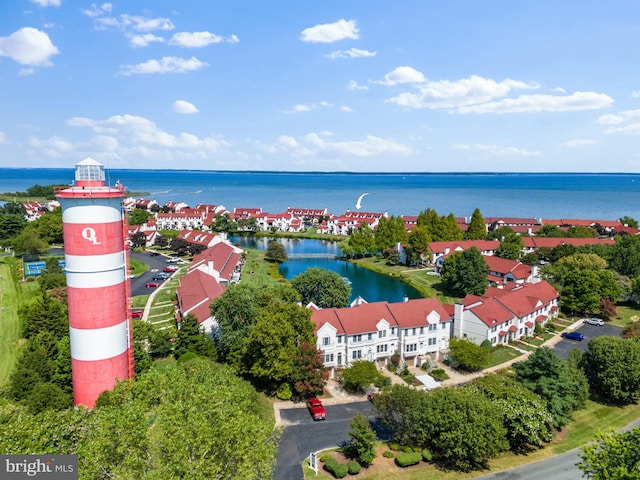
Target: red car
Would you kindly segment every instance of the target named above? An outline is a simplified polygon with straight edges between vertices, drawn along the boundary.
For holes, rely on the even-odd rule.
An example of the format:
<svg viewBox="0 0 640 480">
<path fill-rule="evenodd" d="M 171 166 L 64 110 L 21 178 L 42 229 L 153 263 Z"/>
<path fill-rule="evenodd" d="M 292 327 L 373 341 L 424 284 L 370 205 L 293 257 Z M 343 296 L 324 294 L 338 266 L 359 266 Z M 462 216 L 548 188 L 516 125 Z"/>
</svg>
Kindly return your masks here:
<svg viewBox="0 0 640 480">
<path fill-rule="evenodd" d="M 147 288 L 156 288 L 160 286 L 160 283 L 156 282 L 149 282 L 144 286 Z"/>
<path fill-rule="evenodd" d="M 142 318 L 143 316 L 144 311 L 142 310 L 132 310 L 131 314 L 131 318 Z"/>
<path fill-rule="evenodd" d="M 324 407 L 319 399 L 314 397 L 307 400 L 307 406 L 314 420 L 326 420 L 326 412 Z"/>
<path fill-rule="evenodd" d="M 178 267 L 168 266 L 163 269 L 163 272 L 174 272 L 178 269 L 176 268 Z"/>
</svg>

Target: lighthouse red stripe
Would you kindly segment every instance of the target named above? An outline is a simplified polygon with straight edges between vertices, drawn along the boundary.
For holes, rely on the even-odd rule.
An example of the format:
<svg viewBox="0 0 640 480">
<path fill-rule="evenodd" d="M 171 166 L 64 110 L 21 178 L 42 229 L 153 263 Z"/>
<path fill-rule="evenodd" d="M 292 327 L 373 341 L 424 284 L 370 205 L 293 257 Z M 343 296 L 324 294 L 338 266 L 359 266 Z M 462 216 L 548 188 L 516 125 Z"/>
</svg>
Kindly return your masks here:
<svg viewBox="0 0 640 480">
<path fill-rule="evenodd" d="M 65 243 L 65 254 L 83 256 L 86 255 L 100 255 L 114 253 L 123 250 L 124 243 L 123 239 L 122 222 L 105 222 L 107 223 L 64 223 L 63 227 L 63 231 Z M 100 220 L 96 218 L 96 222 Z"/>
<path fill-rule="evenodd" d="M 69 319 L 70 327 L 86 329 L 101 328 L 112 326 L 122 322 L 126 318 L 127 306 L 127 301 L 124 281 L 122 284 L 99 288 L 76 288 L 68 287 L 68 301 Z"/>
<path fill-rule="evenodd" d="M 102 392 L 113 389 L 118 380 L 121 381 L 128 379 L 128 352 L 123 352 L 125 353 L 109 359 L 97 361 L 83 361 L 72 359 L 72 373 L 74 397 L 74 405 L 83 404 L 90 408 L 93 408 L 97 399 Z"/>
</svg>

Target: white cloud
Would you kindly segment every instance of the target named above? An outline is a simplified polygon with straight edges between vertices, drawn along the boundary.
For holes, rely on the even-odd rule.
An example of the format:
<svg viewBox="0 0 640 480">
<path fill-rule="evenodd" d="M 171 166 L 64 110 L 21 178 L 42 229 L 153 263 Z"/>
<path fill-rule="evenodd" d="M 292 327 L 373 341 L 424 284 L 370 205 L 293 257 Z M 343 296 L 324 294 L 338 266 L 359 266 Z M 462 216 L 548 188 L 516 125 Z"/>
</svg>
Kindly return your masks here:
<svg viewBox="0 0 640 480">
<path fill-rule="evenodd" d="M 613 103 L 613 99 L 607 95 L 593 92 L 574 92 L 573 94 L 564 96 L 545 95 L 541 94 L 533 95 L 525 95 L 515 98 L 504 99 L 500 101 L 490 102 L 468 106 L 463 106 L 457 109 L 458 113 L 523 113 L 552 112 L 561 112 L 591 110 L 604 108 L 609 106 Z"/>
<path fill-rule="evenodd" d="M 108 14 L 112 11 L 112 3 L 104 3 L 101 5 L 91 4 L 91 9 L 82 10 L 83 13 L 91 18 L 94 18 Z"/>
<path fill-rule="evenodd" d="M 154 122 L 143 117 L 127 114 L 113 116 L 103 120 L 95 120 L 83 117 L 75 117 L 68 120 L 67 125 L 88 128 L 98 135 L 91 141 L 95 144 L 95 138 L 99 138 L 102 145 L 118 145 L 122 147 L 123 151 L 127 149 L 150 149 L 154 151 L 161 149 L 170 149 L 178 151 L 199 152 L 204 156 L 208 153 L 219 151 L 229 145 L 224 139 L 209 137 L 200 138 L 193 134 L 186 132 L 174 134 L 161 130 Z"/>
<path fill-rule="evenodd" d="M 165 41 L 164 38 L 157 36 L 153 34 L 148 33 L 146 34 L 127 34 L 126 36 L 130 42 L 133 47 L 146 47 L 150 44 L 155 42 L 156 43 L 162 43 Z"/>
<path fill-rule="evenodd" d="M 175 28 L 170 19 L 162 18 L 149 18 L 141 16 L 123 14 L 120 17 L 120 26 L 125 27 L 129 27 L 136 31 L 145 32 L 157 30 L 167 31 Z"/>
<path fill-rule="evenodd" d="M 232 35 L 226 38 L 206 31 L 201 32 L 180 32 L 173 35 L 169 41 L 169 44 L 190 48 L 197 48 L 219 43 L 238 43 L 238 36 Z"/>
<path fill-rule="evenodd" d="M 321 24 L 305 29 L 301 33 L 301 40 L 305 42 L 316 43 L 330 43 L 349 38 L 350 39 L 359 39 L 359 31 L 354 20 L 348 20 L 341 19 L 336 22 L 329 24 Z"/>
<path fill-rule="evenodd" d="M 176 100 L 173 105 L 173 110 L 177 113 L 185 114 L 189 114 L 198 113 L 199 111 L 195 105 L 189 102 L 182 100 Z"/>
<path fill-rule="evenodd" d="M 154 59 L 138 64 L 121 66 L 119 74 L 125 76 L 136 74 L 149 74 L 182 73 L 199 70 L 209 65 L 199 60 L 198 58 L 194 57 L 187 59 L 176 57 L 164 57 L 158 61 Z"/>
<path fill-rule="evenodd" d="M 634 91 L 631 93 L 631 97 L 634 98 L 640 98 L 640 91 Z"/>
<path fill-rule="evenodd" d="M 591 145 L 597 143 L 593 140 L 589 139 L 576 139 L 565 142 L 565 146 L 572 148 L 583 147 L 581 146 Z"/>
<path fill-rule="evenodd" d="M 378 52 L 372 52 L 365 50 L 354 48 L 344 51 L 340 50 L 331 52 L 330 54 L 324 56 L 331 59 L 342 58 L 348 58 L 371 57 L 376 56 Z"/>
<path fill-rule="evenodd" d="M 0 131 L 0 144 L 4 144 L 8 143 L 6 136 L 6 134 L 4 132 Z"/>
<path fill-rule="evenodd" d="M 20 77 L 21 76 L 28 76 L 33 74 L 34 72 L 35 74 L 35 69 L 30 67 L 28 68 L 21 68 L 18 73 Z"/>
<path fill-rule="evenodd" d="M 346 112 L 348 113 L 353 112 L 353 109 L 351 107 L 347 106 L 341 106 L 340 109 L 342 112 Z"/>
<path fill-rule="evenodd" d="M 55 136 L 45 140 L 40 140 L 35 137 L 31 137 L 29 142 L 30 146 L 37 149 L 44 154 L 53 158 L 59 158 L 75 150 L 72 143 L 60 137 Z"/>
<path fill-rule="evenodd" d="M 364 85 L 359 85 L 356 81 L 352 80 L 351 80 L 348 85 L 347 88 L 349 90 L 368 90 L 369 88 L 368 86 Z"/>
<path fill-rule="evenodd" d="M 38 66 L 51 66 L 50 57 L 59 53 L 58 49 L 51 41 L 47 33 L 41 31 L 30 27 L 25 27 L 18 30 L 7 37 L 0 37 L 0 56 L 6 56 L 23 65 Z"/>
<path fill-rule="evenodd" d="M 42 7 L 49 7 L 47 6 L 59 7 L 61 4 L 60 0 L 31 0 L 31 2 L 38 5 Z"/>
<path fill-rule="evenodd" d="M 408 66 L 400 66 L 385 75 L 385 80 L 378 82 L 374 82 L 385 85 L 392 86 L 399 84 L 410 83 L 421 83 L 425 82 L 425 77 L 422 73 Z"/>
<path fill-rule="evenodd" d="M 307 112 L 323 108 L 331 107 L 333 105 L 325 101 L 316 102 L 309 104 L 297 104 L 290 108 L 284 110 L 283 113 L 289 114 Z"/>
<path fill-rule="evenodd" d="M 327 141 L 326 137 L 332 136 L 330 132 L 309 133 L 300 139 L 289 136 L 280 136 L 274 144 L 259 144 L 259 147 L 269 153 L 286 153 L 296 157 L 320 158 L 333 160 L 347 157 L 364 158 L 380 155 L 387 155 L 392 154 L 405 156 L 414 153 L 409 147 L 393 141 L 370 135 L 363 140 L 341 141 Z"/>
<path fill-rule="evenodd" d="M 537 151 L 531 151 L 515 147 L 503 147 L 495 145 L 475 144 L 454 144 L 451 149 L 466 151 L 474 151 L 487 153 L 492 156 L 499 157 L 506 157 L 521 156 L 528 157 L 539 156 L 542 154 Z"/>
<path fill-rule="evenodd" d="M 640 109 L 635 110 L 631 110 L 620 112 L 617 114 L 612 114 L 604 115 L 598 118 L 598 124 L 611 126 L 605 130 L 605 133 L 640 134 Z"/>
</svg>

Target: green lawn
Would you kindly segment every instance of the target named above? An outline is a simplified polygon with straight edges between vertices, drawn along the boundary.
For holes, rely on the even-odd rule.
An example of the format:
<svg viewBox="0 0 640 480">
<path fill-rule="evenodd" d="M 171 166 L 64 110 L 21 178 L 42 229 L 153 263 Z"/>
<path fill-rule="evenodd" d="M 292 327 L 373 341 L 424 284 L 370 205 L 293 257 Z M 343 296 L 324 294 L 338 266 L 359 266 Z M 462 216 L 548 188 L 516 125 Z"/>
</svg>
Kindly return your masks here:
<svg viewBox="0 0 640 480">
<path fill-rule="evenodd" d="M 510 347 L 499 346 L 494 349 L 491 353 L 489 362 L 485 368 L 496 366 L 506 362 L 523 354 Z"/>
<path fill-rule="evenodd" d="M 7 256 L 0 258 L 0 384 L 0 388 L 4 386 L 8 380 L 16 360 L 20 338 L 20 322 L 18 314 L 19 307 L 30 301 L 38 292 L 39 286 L 37 282 L 18 282 L 18 271 L 19 259 Z"/>
</svg>

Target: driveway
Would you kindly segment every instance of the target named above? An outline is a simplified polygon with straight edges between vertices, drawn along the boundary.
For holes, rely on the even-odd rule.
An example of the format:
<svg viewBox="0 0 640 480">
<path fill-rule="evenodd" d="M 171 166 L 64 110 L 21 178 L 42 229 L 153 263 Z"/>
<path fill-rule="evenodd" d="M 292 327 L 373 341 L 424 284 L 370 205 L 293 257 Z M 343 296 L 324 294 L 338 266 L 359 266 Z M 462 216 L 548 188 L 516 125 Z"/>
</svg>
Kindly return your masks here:
<svg viewBox="0 0 640 480">
<path fill-rule="evenodd" d="M 274 475 L 274 480 L 299 480 L 303 478 L 301 463 L 312 452 L 324 449 L 337 447 L 349 439 L 347 433 L 350 429 L 350 422 L 358 411 L 372 418 L 374 411 L 373 405 L 366 400 L 352 403 L 345 403 L 334 405 L 330 405 L 325 402 L 325 408 L 327 413 L 326 420 L 320 421 L 313 421 L 307 408 L 301 407 L 280 410 L 281 423 L 284 427 L 279 447 Z"/>
<path fill-rule="evenodd" d="M 138 252 L 132 251 L 129 256 L 148 265 L 149 269 L 140 275 L 131 279 L 131 295 L 133 296 L 144 295 L 152 293 L 154 289 L 146 288 L 145 283 L 153 281 L 153 277 L 156 273 L 161 272 L 164 268 L 170 264 L 165 261 L 169 258 L 162 255 L 155 256 L 151 256 L 150 252 Z"/>
</svg>

